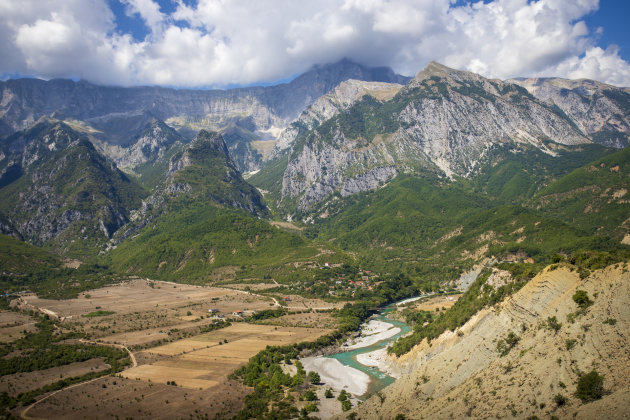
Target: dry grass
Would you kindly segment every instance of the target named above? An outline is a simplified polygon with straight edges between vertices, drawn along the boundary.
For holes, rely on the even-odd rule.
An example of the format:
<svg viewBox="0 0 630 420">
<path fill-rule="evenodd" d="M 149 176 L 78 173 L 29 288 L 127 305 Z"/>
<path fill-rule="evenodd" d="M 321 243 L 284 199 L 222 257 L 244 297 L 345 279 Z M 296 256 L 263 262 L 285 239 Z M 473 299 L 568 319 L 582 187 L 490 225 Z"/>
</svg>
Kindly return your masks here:
<svg viewBox="0 0 630 420">
<path fill-rule="evenodd" d="M 23 314 L 10 311 L 0 311 L 0 342 L 5 343 L 11 342 L 19 339 L 24 336 L 24 331 L 30 332 L 35 331 L 35 320 L 28 316 Z"/>
<path fill-rule="evenodd" d="M 422 302 L 415 305 L 414 309 L 418 310 L 429 311 L 434 311 L 439 308 L 441 310 L 444 308 L 448 309 L 453 306 L 458 299 L 463 295 L 458 294 L 457 295 L 443 296 L 434 297 Z"/>
<path fill-rule="evenodd" d="M 219 383 L 238 367 L 245 364 L 249 359 L 268 345 L 281 345 L 296 342 L 313 340 L 331 330 L 314 328 L 279 327 L 242 323 L 238 323 L 226 328 L 164 345 L 142 352 L 150 354 L 155 361 L 123 372 L 123 376 L 130 379 L 138 379 L 160 383 L 174 381 L 179 385 L 192 389 L 213 387 Z"/>
<path fill-rule="evenodd" d="M 244 396 L 252 392 L 238 382 L 225 379 L 213 387 L 201 390 L 161 384 L 152 382 L 115 377 L 107 377 L 77 388 L 65 390 L 38 405 L 28 413 L 30 417 L 52 419 L 110 419 L 115 418 L 154 419 L 207 418 L 230 418 L 240 410 Z"/>
</svg>

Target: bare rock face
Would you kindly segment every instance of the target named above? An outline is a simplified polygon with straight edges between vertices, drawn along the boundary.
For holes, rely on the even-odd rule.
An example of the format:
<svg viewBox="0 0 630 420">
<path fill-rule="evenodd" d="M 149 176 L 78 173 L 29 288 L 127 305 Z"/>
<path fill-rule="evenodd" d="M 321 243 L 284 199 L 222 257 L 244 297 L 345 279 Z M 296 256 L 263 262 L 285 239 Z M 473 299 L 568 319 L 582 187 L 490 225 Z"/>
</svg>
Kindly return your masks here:
<svg viewBox="0 0 630 420">
<path fill-rule="evenodd" d="M 579 129 L 572 120 L 556 108 L 534 97 L 519 85 L 501 81 L 487 79 L 473 73 L 454 70 L 437 63 L 431 63 L 394 95 L 392 86 L 379 86 L 371 91 L 357 82 L 345 84 L 319 100 L 299 117 L 302 125 L 295 125 L 285 132 L 287 140 L 295 135 L 296 139 L 290 140 L 289 160 L 282 181 L 282 201 L 297 202 L 297 210 L 306 211 L 336 192 L 343 196 L 376 188 L 385 183 L 400 172 L 411 172 L 428 169 L 449 176 L 470 176 L 487 153 L 494 148 L 507 145 L 537 148 L 552 155 L 555 151 L 547 145 L 551 142 L 566 145 L 589 143 L 594 141 Z"/>
<path fill-rule="evenodd" d="M 358 80 L 348 80 L 341 83 L 330 92 L 320 97 L 312 104 L 301 113 L 299 117 L 284 130 L 278 138 L 272 157 L 278 156 L 282 151 L 287 149 L 300 134 L 312 129 L 323 122 L 348 109 L 364 96 L 369 95 L 382 100 L 389 100 L 404 86 L 396 83 L 371 82 Z"/>
<path fill-rule="evenodd" d="M 626 89 L 619 88 L 592 80 L 569 80 L 557 78 L 530 78 L 509 80 L 524 87 L 533 95 L 548 104 L 557 106 L 566 116 L 572 120 L 582 133 L 598 143 L 619 148 L 627 146 L 630 142 L 630 92 Z"/>
<path fill-rule="evenodd" d="M 103 152 L 115 162 L 119 168 L 133 170 L 140 165 L 150 163 L 154 163 L 160 159 L 164 159 L 170 148 L 178 143 L 181 144 L 186 140 L 174 130 L 163 122 L 157 119 L 153 119 L 129 147 L 113 146 L 108 147 L 104 145 Z"/>
</svg>

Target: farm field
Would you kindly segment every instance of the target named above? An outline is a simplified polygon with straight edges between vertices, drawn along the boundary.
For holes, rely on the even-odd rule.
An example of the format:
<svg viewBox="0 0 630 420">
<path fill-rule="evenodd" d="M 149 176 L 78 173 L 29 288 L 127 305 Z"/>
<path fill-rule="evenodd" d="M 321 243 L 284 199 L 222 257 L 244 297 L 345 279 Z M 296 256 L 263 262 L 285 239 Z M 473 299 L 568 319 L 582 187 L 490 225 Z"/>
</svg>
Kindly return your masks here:
<svg viewBox="0 0 630 420">
<path fill-rule="evenodd" d="M 438 309 L 442 310 L 443 308 L 448 309 L 454 305 L 461 296 L 461 293 L 456 295 L 442 296 L 437 296 L 429 298 L 430 299 L 420 301 L 409 307 L 410 307 L 416 310 L 420 310 L 432 312 Z"/>
<path fill-rule="evenodd" d="M 24 331 L 31 332 L 29 331 L 34 331 L 35 327 L 33 319 L 27 315 L 15 312 L 2 310 L 0 313 L 0 342 L 3 343 L 11 342 L 20 338 L 24 335 Z"/>
<path fill-rule="evenodd" d="M 128 282 L 105 287 L 80 294 L 77 298 L 61 301 L 41 299 L 34 295 L 23 295 L 13 301 L 12 305 L 56 320 L 59 330 L 86 333 L 90 341 L 128 347 L 138 364 L 113 376 L 106 376 L 37 397 L 38 403 L 29 407 L 18 407 L 13 414 L 29 418 L 109 418 L 122 417 L 145 418 L 216 417 L 230 417 L 240 410 L 244 397 L 252 390 L 229 378 L 230 374 L 267 346 L 280 345 L 313 340 L 336 329 L 336 321 L 329 313 L 315 311 L 340 306 L 319 300 L 291 296 L 288 301 L 259 294 L 265 291 L 184 285 L 143 279 L 134 279 Z M 106 370 L 110 367 L 99 357 L 82 362 L 0 377 L 0 391 L 14 397 L 60 380 Z M 14 342 L 23 336 L 23 330 L 37 332 L 37 319 L 20 312 L 0 311 L 0 340 Z M 279 308 L 281 301 L 289 313 L 283 316 L 249 323 L 232 313 L 241 310 L 246 316 L 257 311 Z M 233 322 L 229 326 L 200 334 L 219 319 Z"/>
<path fill-rule="evenodd" d="M 50 311 L 49 315 L 64 319 L 73 319 L 100 309 L 122 314 L 154 311 L 158 308 L 177 308 L 207 302 L 209 307 L 211 302 L 221 300 L 226 311 L 241 309 L 244 304 L 248 304 L 251 310 L 266 307 L 263 298 L 242 292 L 224 288 L 195 286 L 166 282 L 136 279 L 126 283 L 112 285 L 80 294 L 77 299 L 60 300 L 41 299 L 32 294 L 21 297 L 19 304 L 33 309 L 40 308 Z"/>
<path fill-rule="evenodd" d="M 257 325 L 240 322 L 216 331 L 181 340 L 138 353 L 138 357 L 152 356 L 156 361 L 124 371 L 121 375 L 129 379 L 137 379 L 160 383 L 172 382 L 190 389 L 205 389 L 215 386 L 266 346 L 282 345 L 296 342 L 313 340 L 332 331 L 327 329 L 292 327 L 279 327 L 267 325 Z"/>
<path fill-rule="evenodd" d="M 79 376 L 92 372 L 97 372 L 106 370 L 111 367 L 104 362 L 102 358 L 96 358 L 82 362 L 78 362 L 67 365 L 61 366 L 30 372 L 24 372 L 0 377 L 0 393 L 5 392 L 9 394 L 17 394 L 44 386 L 56 382 L 61 378 Z"/>
<path fill-rule="evenodd" d="M 240 410 L 244 396 L 252 392 L 237 381 L 225 380 L 213 388 L 201 390 L 144 381 L 108 376 L 80 386 L 63 390 L 30 409 L 27 414 L 28 418 L 65 419 L 105 419 L 120 418 L 149 419 L 199 418 L 229 418 Z"/>
</svg>

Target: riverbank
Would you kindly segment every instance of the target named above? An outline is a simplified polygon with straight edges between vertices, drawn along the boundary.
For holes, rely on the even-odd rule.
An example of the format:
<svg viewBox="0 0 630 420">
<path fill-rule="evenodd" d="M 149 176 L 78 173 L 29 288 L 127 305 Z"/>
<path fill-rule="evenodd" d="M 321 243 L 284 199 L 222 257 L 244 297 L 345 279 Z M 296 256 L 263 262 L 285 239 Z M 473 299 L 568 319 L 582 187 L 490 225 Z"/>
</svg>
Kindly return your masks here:
<svg viewBox="0 0 630 420">
<path fill-rule="evenodd" d="M 319 373 L 321 381 L 326 387 L 330 387 L 337 391 L 341 391 L 343 389 L 352 394 L 358 396 L 365 394 L 368 390 L 370 379 L 369 375 L 356 369 L 345 365 L 336 359 L 324 357 L 307 357 L 300 360 L 303 366 L 306 371 L 315 371 Z"/>
<path fill-rule="evenodd" d="M 352 349 L 352 350 L 370 346 L 379 342 L 390 338 L 401 332 L 401 329 L 390 323 L 373 319 L 363 326 L 360 332 L 359 337 L 351 340 L 343 345 L 343 349 Z"/>
<path fill-rule="evenodd" d="M 401 367 L 396 364 L 393 360 L 388 357 L 387 348 L 383 348 L 371 352 L 363 353 L 357 355 L 356 358 L 359 363 L 366 366 L 375 368 L 393 378 L 398 379 L 402 376 L 403 373 Z"/>
</svg>

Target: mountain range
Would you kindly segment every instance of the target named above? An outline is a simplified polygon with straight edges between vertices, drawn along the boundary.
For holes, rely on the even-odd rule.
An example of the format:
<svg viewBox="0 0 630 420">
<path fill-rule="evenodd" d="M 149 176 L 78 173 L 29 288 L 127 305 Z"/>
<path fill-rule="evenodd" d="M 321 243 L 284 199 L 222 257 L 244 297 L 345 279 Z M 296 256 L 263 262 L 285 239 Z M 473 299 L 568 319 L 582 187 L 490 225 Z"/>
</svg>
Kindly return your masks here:
<svg viewBox="0 0 630 420">
<path fill-rule="evenodd" d="M 3 232 L 64 254 L 92 255 L 118 245 L 169 212 L 190 205 L 209 205 L 242 210 L 252 216 L 269 220 L 271 216 L 301 221 L 329 230 L 334 220 L 344 221 L 338 232 L 347 232 L 348 212 L 364 194 L 381 189 L 399 177 L 408 176 L 429 180 L 430 188 L 441 191 L 461 189 L 460 197 L 488 203 L 471 207 L 480 210 L 500 204 L 523 204 L 560 177 L 626 146 L 630 138 L 630 93 L 625 89 L 587 80 L 537 79 L 491 80 L 469 72 L 455 70 L 433 62 L 409 80 L 385 68 L 369 68 L 344 60 L 336 64 L 319 66 L 284 85 L 217 91 L 197 91 L 156 88 L 114 88 L 64 80 L 11 80 L 1 83 L 2 97 L 0 120 L 4 137 L 0 144 L 0 225 Z M 539 196 L 525 207 L 540 210 L 559 201 Z M 240 173 L 257 168 L 244 179 Z M 605 234 L 619 237 L 620 229 Z M 371 240 L 383 235 L 374 230 Z"/>
<path fill-rule="evenodd" d="M 142 87 L 126 88 L 99 86 L 87 82 L 58 79 L 47 81 L 32 79 L 22 79 L 0 82 L 0 88 L 2 100 L 0 104 L 0 136 L 5 136 L 27 128 L 44 115 L 70 123 L 109 146 L 129 147 L 155 118 L 165 122 L 177 130 L 183 138 L 191 140 L 199 129 L 218 131 L 223 133 L 230 149 L 235 153 L 234 159 L 244 170 L 258 168 L 262 154 L 250 143 L 255 140 L 271 140 L 307 106 L 346 79 L 405 83 L 408 79 L 393 73 L 389 68 L 370 68 L 345 60 L 334 64 L 316 67 L 288 83 L 266 87 L 254 87 L 225 90 L 183 90 L 155 87 Z"/>
<path fill-rule="evenodd" d="M 243 419 L 275 413 L 274 403 L 291 408 L 303 386 L 284 387 L 280 361 L 290 364 L 297 354 L 334 344 L 368 318 L 372 308 L 428 292 L 462 294 L 450 310 L 402 311 L 413 331 L 390 346 L 388 360 L 407 375 L 358 407 L 353 415 L 372 418 L 441 414 L 492 416 L 544 413 L 592 415 L 597 403 L 571 408 L 578 400 L 564 394 L 542 395 L 546 389 L 573 387 L 602 354 L 610 355 L 604 372 L 614 398 L 627 405 L 627 386 L 614 381 L 628 369 L 612 360 L 624 360 L 628 265 L 630 248 L 630 90 L 593 81 L 550 78 L 495 80 L 433 62 L 410 79 L 385 68 L 370 68 L 345 60 L 314 68 L 287 84 L 220 91 L 104 87 L 80 81 L 23 79 L 0 82 L 0 283 L 5 293 L 29 290 L 42 297 L 67 298 L 110 283 L 139 278 L 235 288 L 239 293 L 264 295 L 273 308 L 285 292 L 340 305 L 321 314 L 340 329 L 311 343 L 268 348 L 250 360 L 247 383 L 255 389 L 244 401 Z M 316 313 L 278 309 L 260 311 L 261 320 L 289 315 L 304 320 Z M 521 364 L 535 376 L 523 398 L 514 381 L 530 380 L 512 370 Z M 594 306 L 576 307 L 576 288 L 586 288 Z M 371 287 L 350 286 L 356 273 Z M 87 316 L 108 316 L 98 307 Z"/>
</svg>

